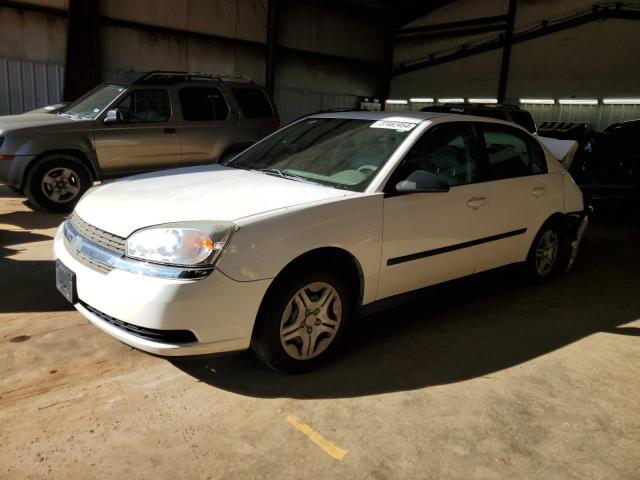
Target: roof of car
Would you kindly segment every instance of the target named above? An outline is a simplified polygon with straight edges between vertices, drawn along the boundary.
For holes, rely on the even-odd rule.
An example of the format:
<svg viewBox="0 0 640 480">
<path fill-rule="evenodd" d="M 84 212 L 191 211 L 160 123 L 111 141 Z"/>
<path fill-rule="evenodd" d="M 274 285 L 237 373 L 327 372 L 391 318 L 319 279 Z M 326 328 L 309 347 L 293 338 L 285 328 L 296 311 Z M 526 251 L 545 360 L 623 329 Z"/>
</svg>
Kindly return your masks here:
<svg viewBox="0 0 640 480">
<path fill-rule="evenodd" d="M 366 111 L 355 110 L 351 111 L 329 112 L 321 113 L 310 115 L 311 118 L 340 118 L 366 120 L 375 120 L 388 119 L 392 117 L 396 118 L 400 117 L 414 119 L 422 121 L 430 120 L 435 118 L 448 117 L 452 117 L 452 115 L 448 113 L 424 112 L 416 112 L 412 111 L 403 112 L 381 111 Z"/>
</svg>

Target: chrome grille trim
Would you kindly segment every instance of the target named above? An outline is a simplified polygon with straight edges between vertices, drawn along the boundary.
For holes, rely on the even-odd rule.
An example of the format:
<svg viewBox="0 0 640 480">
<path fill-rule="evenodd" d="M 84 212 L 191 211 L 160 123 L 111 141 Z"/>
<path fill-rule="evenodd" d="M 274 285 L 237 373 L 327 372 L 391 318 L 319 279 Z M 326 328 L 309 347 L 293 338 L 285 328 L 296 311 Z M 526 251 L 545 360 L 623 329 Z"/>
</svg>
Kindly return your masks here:
<svg viewBox="0 0 640 480">
<path fill-rule="evenodd" d="M 90 241 L 96 244 L 120 254 L 121 255 L 125 255 L 125 249 L 126 239 L 112 234 L 93 226 L 86 222 L 74 211 L 70 218 L 71 223 L 79 234 Z"/>
<path fill-rule="evenodd" d="M 66 249 L 73 257 L 86 266 L 102 273 L 107 273 L 115 269 L 126 271 L 130 273 L 139 274 L 155 277 L 180 280 L 197 280 L 208 276 L 215 269 L 211 266 L 203 267 L 183 267 L 164 265 L 141 261 L 129 258 L 90 240 L 81 235 L 70 220 L 63 222 L 63 236 Z"/>
</svg>

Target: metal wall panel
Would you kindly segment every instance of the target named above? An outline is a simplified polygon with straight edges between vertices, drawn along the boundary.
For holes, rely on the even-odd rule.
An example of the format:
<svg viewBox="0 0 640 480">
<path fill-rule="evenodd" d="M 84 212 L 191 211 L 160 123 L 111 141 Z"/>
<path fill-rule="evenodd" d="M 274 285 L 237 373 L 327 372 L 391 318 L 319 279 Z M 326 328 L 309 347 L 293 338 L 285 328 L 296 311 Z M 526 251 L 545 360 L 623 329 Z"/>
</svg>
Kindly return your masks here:
<svg viewBox="0 0 640 480">
<path fill-rule="evenodd" d="M 64 65 L 33 62 L 28 61 L 0 58 L 0 115 L 18 114 L 48 105 L 62 102 L 62 95 L 64 76 Z"/>
<path fill-rule="evenodd" d="M 571 122 L 588 123 L 591 129 L 596 130 L 602 130 L 613 123 L 636 119 L 640 119 L 640 105 L 559 105 L 526 105 L 524 108 L 532 113 L 537 124 L 549 121 Z"/>
<path fill-rule="evenodd" d="M 291 88 L 280 88 L 275 90 L 274 99 L 276 104 L 283 124 L 290 122 L 304 115 L 324 110 L 343 108 L 358 108 L 358 96 L 346 94 L 308 91 Z"/>
</svg>

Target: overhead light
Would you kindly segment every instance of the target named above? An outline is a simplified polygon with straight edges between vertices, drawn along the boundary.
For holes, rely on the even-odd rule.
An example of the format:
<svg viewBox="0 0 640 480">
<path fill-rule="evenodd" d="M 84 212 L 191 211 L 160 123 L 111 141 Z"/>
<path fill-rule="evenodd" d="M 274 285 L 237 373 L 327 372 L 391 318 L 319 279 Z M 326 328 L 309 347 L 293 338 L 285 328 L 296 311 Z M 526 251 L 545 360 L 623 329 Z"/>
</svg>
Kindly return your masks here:
<svg viewBox="0 0 640 480">
<path fill-rule="evenodd" d="M 604 98 L 602 103 L 609 105 L 622 104 L 620 105 L 629 104 L 640 104 L 640 98 Z"/>
<path fill-rule="evenodd" d="M 438 98 L 438 103 L 464 103 L 464 99 L 462 98 Z"/>
<path fill-rule="evenodd" d="M 596 105 L 598 104 L 598 100 L 596 99 L 559 99 L 559 103 L 562 105 Z"/>
<path fill-rule="evenodd" d="M 523 98 L 518 101 L 523 104 L 547 104 L 551 105 L 556 103 L 554 99 L 535 99 Z"/>
<path fill-rule="evenodd" d="M 405 99 L 387 99 L 386 102 L 388 104 L 397 104 L 404 105 L 408 104 L 408 101 Z"/>
<path fill-rule="evenodd" d="M 415 103 L 434 103 L 434 99 L 432 98 L 410 98 L 410 102 Z"/>
<path fill-rule="evenodd" d="M 499 103 L 498 102 L 498 100 L 494 98 L 469 98 L 468 101 L 470 103 L 495 104 Z"/>
</svg>

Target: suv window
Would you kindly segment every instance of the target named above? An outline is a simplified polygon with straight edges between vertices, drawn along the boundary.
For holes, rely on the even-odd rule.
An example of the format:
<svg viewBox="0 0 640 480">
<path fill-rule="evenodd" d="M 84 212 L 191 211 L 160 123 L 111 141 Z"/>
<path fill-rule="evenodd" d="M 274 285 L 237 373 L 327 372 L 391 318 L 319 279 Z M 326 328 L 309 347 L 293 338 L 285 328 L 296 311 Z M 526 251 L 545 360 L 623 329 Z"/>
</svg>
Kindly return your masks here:
<svg viewBox="0 0 640 480">
<path fill-rule="evenodd" d="M 546 158 L 540 145 L 532 138 L 520 131 L 504 126 L 485 124 L 480 126 L 484 140 L 489 164 L 489 180 L 496 180 L 543 173 L 547 173 Z"/>
<path fill-rule="evenodd" d="M 248 118 L 254 119 L 261 118 L 274 118 L 273 110 L 267 97 L 263 91 L 255 88 L 233 88 L 232 91 L 244 115 Z"/>
<path fill-rule="evenodd" d="M 510 112 L 513 123 L 515 123 L 532 133 L 536 133 L 536 125 L 534 120 L 530 113 L 526 111 L 518 110 L 511 110 Z"/>
<path fill-rule="evenodd" d="M 416 170 L 423 170 L 440 176 L 448 182 L 450 186 L 454 186 L 478 182 L 479 174 L 478 149 L 471 126 L 465 123 L 456 122 L 441 125 L 437 125 L 430 129 L 419 139 L 406 156 L 402 165 L 394 178 L 394 183 L 405 179 Z"/>
<path fill-rule="evenodd" d="M 178 94 L 183 118 L 188 121 L 207 121 L 222 120 L 226 119 L 229 113 L 229 108 L 222 94 L 218 89 L 210 87 L 186 87 L 179 90 Z"/>
<path fill-rule="evenodd" d="M 171 116 L 171 107 L 169 97 L 167 90 L 161 89 L 147 89 L 143 90 L 135 90 L 128 95 L 117 107 L 121 114 L 125 123 L 136 123 L 165 122 L 169 120 Z"/>
</svg>

